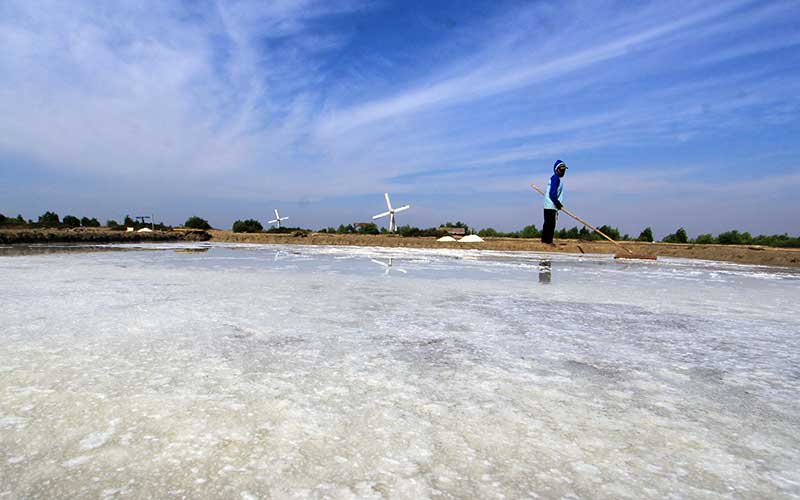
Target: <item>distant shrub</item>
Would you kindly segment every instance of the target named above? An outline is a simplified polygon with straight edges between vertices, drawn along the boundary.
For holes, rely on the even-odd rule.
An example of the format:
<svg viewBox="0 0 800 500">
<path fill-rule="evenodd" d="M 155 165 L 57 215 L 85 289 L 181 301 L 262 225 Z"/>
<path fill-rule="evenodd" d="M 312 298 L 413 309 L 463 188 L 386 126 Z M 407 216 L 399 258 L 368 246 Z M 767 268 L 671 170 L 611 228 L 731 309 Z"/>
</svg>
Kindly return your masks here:
<svg viewBox="0 0 800 500">
<path fill-rule="evenodd" d="M 365 234 L 376 235 L 380 233 L 380 232 L 376 224 L 372 223 L 368 223 L 362 225 L 358 227 L 357 232 L 361 234 Z"/>
<path fill-rule="evenodd" d="M 753 237 L 747 232 L 740 233 L 736 229 L 731 231 L 725 232 L 720 234 L 717 239 L 720 244 L 751 244 Z"/>
<path fill-rule="evenodd" d="M 81 225 L 84 227 L 100 227 L 100 222 L 95 218 L 82 217 L 81 220 Z"/>
<path fill-rule="evenodd" d="M 421 236 L 422 232 L 420 228 L 408 225 L 399 226 L 396 230 L 396 233 L 403 237 L 417 237 Z"/>
<path fill-rule="evenodd" d="M 420 229 L 420 228 L 408 225 L 399 226 L 396 231 L 401 237 L 440 237 L 446 235 L 446 231 L 435 228 Z M 382 230 L 381 233 L 383 234 L 387 232 Z"/>
<path fill-rule="evenodd" d="M 80 225 L 80 219 L 74 216 L 70 215 L 66 215 L 63 219 L 63 225 L 67 227 L 73 228 L 81 226 Z"/>
<path fill-rule="evenodd" d="M 351 225 L 353 224 L 348 224 L 347 226 L 340 224 L 341 225 L 337 228 L 336 233 L 340 234 L 344 234 L 355 233 L 355 228 Z"/>
<path fill-rule="evenodd" d="M 529 225 L 524 227 L 520 233 L 520 238 L 539 238 L 541 235 L 540 231 L 536 227 L 535 225 Z"/>
<path fill-rule="evenodd" d="M 693 243 L 700 244 L 712 244 L 717 243 L 717 241 L 712 234 L 699 234 L 693 241 Z"/>
<path fill-rule="evenodd" d="M 654 239 L 651 227 L 648 226 L 642 231 L 637 239 L 639 241 L 649 242 L 653 242 L 655 240 Z"/>
<path fill-rule="evenodd" d="M 124 219 L 123 225 L 126 226 L 130 227 L 134 227 L 136 224 L 136 222 L 128 215 L 126 215 Z"/>
<path fill-rule="evenodd" d="M 45 226 L 58 226 L 60 223 L 60 219 L 57 213 L 48 211 L 38 217 L 38 223 Z"/>
<path fill-rule="evenodd" d="M 260 232 L 264 229 L 261 223 L 256 220 L 252 219 L 242 221 L 240 220 L 235 221 L 232 228 L 233 232 L 240 232 L 251 233 Z"/>
<path fill-rule="evenodd" d="M 800 248 L 800 237 L 791 237 L 787 234 L 780 235 L 760 235 L 752 239 L 752 244 L 769 246 L 793 248 Z"/>
<path fill-rule="evenodd" d="M 536 238 L 540 237 L 540 233 L 535 225 L 529 225 L 518 231 L 506 232 L 498 231 L 490 227 L 479 230 L 477 234 L 482 237 L 493 237 L 516 238 Z M 565 235 L 570 231 L 565 231 Z"/>
<path fill-rule="evenodd" d="M 613 227 L 606 225 L 601 225 L 598 229 L 614 240 L 620 240 L 621 238 L 620 232 L 618 228 Z M 603 236 L 596 235 L 600 238 Z"/>
<path fill-rule="evenodd" d="M 465 230 L 465 234 L 471 234 L 473 231 L 467 224 L 460 221 L 458 221 L 454 223 L 452 222 L 447 222 L 443 224 L 440 225 L 440 227 L 457 228 L 462 228 Z"/>
<path fill-rule="evenodd" d="M 266 230 L 265 233 L 276 234 L 291 234 L 300 233 L 307 234 L 313 231 L 298 227 L 291 227 L 284 226 L 280 227 L 272 227 Z"/>
<path fill-rule="evenodd" d="M 114 228 L 119 226 L 119 223 L 115 220 L 111 219 L 106 221 L 106 226 L 110 228 Z"/>
<path fill-rule="evenodd" d="M 26 222 L 20 213 L 16 218 L 9 217 L 3 216 L 5 215 L 0 214 L 0 225 L 4 225 L 8 226 L 13 225 L 22 225 L 26 224 Z"/>
<path fill-rule="evenodd" d="M 668 235 L 663 238 L 661 242 L 674 243 L 688 243 L 688 237 L 686 232 L 684 228 L 679 228 L 676 232 Z"/>
<path fill-rule="evenodd" d="M 206 230 L 211 229 L 209 222 L 197 216 L 193 216 L 188 218 L 184 224 L 185 227 L 190 228 L 202 230 Z"/>
<path fill-rule="evenodd" d="M 573 227 L 569 229 L 563 228 L 558 232 L 558 238 L 563 239 L 578 239 L 580 235 L 580 231 L 577 227 L 573 226 Z"/>
</svg>

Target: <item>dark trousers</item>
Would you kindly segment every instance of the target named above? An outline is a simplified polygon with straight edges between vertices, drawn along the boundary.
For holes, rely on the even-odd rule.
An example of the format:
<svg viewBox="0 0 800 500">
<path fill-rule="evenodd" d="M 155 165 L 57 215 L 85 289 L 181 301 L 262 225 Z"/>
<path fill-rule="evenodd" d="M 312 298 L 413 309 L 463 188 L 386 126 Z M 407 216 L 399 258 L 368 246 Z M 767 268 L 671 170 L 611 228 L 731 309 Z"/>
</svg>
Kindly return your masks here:
<svg viewBox="0 0 800 500">
<path fill-rule="evenodd" d="M 552 209 L 544 209 L 544 222 L 542 231 L 541 238 L 542 243 L 551 244 L 553 241 L 553 237 L 556 225 L 557 213 L 559 211 Z"/>
</svg>

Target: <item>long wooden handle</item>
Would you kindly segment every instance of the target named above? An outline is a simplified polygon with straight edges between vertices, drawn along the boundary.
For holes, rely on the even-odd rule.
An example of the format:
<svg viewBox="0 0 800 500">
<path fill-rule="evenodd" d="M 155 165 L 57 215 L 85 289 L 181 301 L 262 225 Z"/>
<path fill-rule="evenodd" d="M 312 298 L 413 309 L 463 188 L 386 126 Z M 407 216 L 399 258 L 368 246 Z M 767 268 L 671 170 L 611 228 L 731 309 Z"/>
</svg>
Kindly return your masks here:
<svg viewBox="0 0 800 500">
<path fill-rule="evenodd" d="M 565 213 L 584 225 L 588 227 L 609 241 L 621 248 L 627 252 L 632 255 L 633 252 L 618 243 L 598 229 L 574 214 L 569 211 L 562 205 L 561 211 Z M 543 191 L 535 185 L 531 184 L 532 188 L 539 193 L 544 196 L 546 196 L 545 192 Z"/>
</svg>

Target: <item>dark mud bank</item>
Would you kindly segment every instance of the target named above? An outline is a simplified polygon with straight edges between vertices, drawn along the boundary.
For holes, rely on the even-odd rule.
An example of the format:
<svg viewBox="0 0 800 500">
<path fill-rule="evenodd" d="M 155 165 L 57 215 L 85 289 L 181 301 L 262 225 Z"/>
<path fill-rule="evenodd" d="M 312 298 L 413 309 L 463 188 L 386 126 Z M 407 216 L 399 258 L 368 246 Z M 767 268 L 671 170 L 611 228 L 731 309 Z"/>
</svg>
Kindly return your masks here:
<svg viewBox="0 0 800 500">
<path fill-rule="evenodd" d="M 24 230 L 0 230 L 0 243 L 5 245 L 39 243 L 127 243 L 181 241 L 208 241 L 211 237 L 206 231 L 170 231 L 134 232 L 99 230 L 72 230 L 50 229 L 26 229 Z"/>
</svg>

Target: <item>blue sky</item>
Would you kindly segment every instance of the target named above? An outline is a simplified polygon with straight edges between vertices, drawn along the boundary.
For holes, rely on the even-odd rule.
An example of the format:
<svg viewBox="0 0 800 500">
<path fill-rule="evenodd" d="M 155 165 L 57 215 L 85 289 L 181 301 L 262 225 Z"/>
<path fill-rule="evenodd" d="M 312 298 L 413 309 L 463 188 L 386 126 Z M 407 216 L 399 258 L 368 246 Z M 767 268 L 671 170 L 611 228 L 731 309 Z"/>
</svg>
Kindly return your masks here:
<svg viewBox="0 0 800 500">
<path fill-rule="evenodd" d="M 634 236 L 649 224 L 659 236 L 683 226 L 693 235 L 736 228 L 756 233 L 800 233 L 800 119 L 800 5 L 796 1 L 666 2 L 453 2 L 415 1 L 384 2 L 288 0 L 274 1 L 185 1 L 145 0 L 110 2 L 4 0 L 0 5 L 0 213 L 35 219 L 46 210 L 105 219 L 152 213 L 169 224 L 179 224 L 194 213 L 225 229 L 237 218 L 271 219 L 275 206 L 295 225 L 314 228 L 366 220 L 384 210 L 383 191 L 391 192 L 393 203 L 413 205 L 397 221 L 427 228 L 452 219 L 507 231 L 542 222 L 541 204 L 528 184 L 545 184 L 556 159 L 567 161 L 566 206 L 596 224 L 611 224 Z"/>
</svg>

